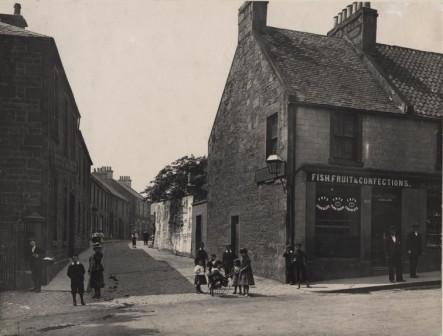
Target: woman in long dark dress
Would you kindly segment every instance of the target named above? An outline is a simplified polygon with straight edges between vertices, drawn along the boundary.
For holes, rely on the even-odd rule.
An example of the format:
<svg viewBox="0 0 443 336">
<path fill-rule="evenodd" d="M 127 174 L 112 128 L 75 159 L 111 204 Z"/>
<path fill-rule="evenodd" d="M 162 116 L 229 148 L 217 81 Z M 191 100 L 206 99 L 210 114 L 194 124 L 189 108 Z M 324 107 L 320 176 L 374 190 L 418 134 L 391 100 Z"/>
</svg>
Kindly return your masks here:
<svg viewBox="0 0 443 336">
<path fill-rule="evenodd" d="M 251 261 L 248 255 L 248 252 L 246 248 L 242 248 L 240 251 L 241 259 L 241 264 L 240 268 L 238 285 L 243 287 L 244 292 L 244 296 L 249 296 L 249 286 L 254 285 L 255 285 L 252 268 L 251 265 Z"/>
<path fill-rule="evenodd" d="M 101 297 L 101 288 L 104 288 L 104 280 L 103 273 L 104 269 L 102 263 L 103 254 L 101 253 L 99 244 L 93 247 L 95 252 L 89 259 L 89 267 L 88 271 L 90 276 L 90 287 L 94 289 L 94 294 L 93 298 L 97 298 L 97 299 Z"/>
</svg>

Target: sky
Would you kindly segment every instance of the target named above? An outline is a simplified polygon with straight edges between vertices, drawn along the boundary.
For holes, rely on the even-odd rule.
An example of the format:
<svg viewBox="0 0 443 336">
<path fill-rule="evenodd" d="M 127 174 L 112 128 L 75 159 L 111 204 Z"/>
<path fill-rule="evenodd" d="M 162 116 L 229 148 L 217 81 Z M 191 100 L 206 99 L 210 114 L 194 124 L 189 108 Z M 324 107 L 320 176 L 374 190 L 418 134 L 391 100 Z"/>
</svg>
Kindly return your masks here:
<svg viewBox="0 0 443 336">
<path fill-rule="evenodd" d="M 120 175 L 131 176 L 136 191 L 142 191 L 163 166 L 185 155 L 206 155 L 208 139 L 237 43 L 237 17 L 242 1 L 232 0 L 21 0 L 22 14 L 28 22 L 29 30 L 54 37 L 81 115 L 81 128 L 95 167 L 112 166 L 116 180 Z M 377 42 L 443 53 L 443 3 L 435 1 L 409 1 L 387 2 L 373 1 L 370 6 L 378 10 Z M 332 28 L 334 16 L 353 1 L 317 1 L 277 0 L 268 4 L 268 25 L 278 27 L 321 34 L 325 34 Z M 12 13 L 15 1 L 0 0 L 0 13 Z"/>
</svg>

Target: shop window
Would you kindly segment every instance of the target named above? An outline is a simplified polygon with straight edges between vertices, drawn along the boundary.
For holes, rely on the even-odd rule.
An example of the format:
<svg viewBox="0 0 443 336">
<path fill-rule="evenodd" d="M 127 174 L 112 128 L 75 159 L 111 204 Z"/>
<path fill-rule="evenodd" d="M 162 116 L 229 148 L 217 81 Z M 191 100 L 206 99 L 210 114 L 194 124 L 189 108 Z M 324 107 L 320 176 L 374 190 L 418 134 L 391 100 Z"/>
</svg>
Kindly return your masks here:
<svg viewBox="0 0 443 336">
<path fill-rule="evenodd" d="M 278 114 L 276 113 L 267 118 L 266 131 L 266 157 L 267 159 L 270 155 L 278 153 L 277 152 L 278 136 Z"/>
<path fill-rule="evenodd" d="M 315 239 L 316 255 L 319 257 L 339 257 L 356 258 L 360 256 L 360 188 L 348 186 L 334 186 L 317 184 L 315 233 Z"/>
<path fill-rule="evenodd" d="M 441 246 L 441 235 L 442 231 L 441 222 L 442 207 L 441 205 L 442 199 L 440 190 L 432 190 L 428 191 L 427 204 L 427 209 L 426 232 L 426 246 Z"/>
<path fill-rule="evenodd" d="M 360 163 L 361 159 L 361 121 L 359 115 L 354 113 L 335 112 L 331 114 L 331 135 L 330 160 L 334 163 L 344 163 L 342 164 L 351 163 Z"/>
</svg>

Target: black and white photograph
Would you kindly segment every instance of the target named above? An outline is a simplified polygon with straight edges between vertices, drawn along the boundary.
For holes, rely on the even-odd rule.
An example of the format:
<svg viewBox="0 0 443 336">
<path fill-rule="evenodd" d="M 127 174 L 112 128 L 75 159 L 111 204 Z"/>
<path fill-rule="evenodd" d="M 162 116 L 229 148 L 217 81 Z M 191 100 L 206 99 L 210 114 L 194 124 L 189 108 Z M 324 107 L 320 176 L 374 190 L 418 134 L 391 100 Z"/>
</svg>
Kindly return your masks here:
<svg viewBox="0 0 443 336">
<path fill-rule="evenodd" d="M 0 336 L 186 336 L 442 336 L 442 158 L 443 94 L 443 2 L 435 0 L 351 2 L 339 0 L 0 0 Z"/>
</svg>

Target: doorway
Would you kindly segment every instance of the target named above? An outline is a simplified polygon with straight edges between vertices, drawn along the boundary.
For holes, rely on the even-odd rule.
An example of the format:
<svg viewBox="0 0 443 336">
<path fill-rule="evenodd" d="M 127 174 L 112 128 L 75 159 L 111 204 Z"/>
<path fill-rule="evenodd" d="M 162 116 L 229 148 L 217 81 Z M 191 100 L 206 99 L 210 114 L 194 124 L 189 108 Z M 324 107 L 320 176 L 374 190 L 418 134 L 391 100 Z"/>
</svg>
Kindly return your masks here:
<svg viewBox="0 0 443 336">
<path fill-rule="evenodd" d="M 385 259 L 384 240 L 391 226 L 395 227 L 399 235 L 401 235 L 401 196 L 400 191 L 380 188 L 373 188 L 372 205 L 372 262 L 374 266 L 383 266 L 386 264 Z"/>
<path fill-rule="evenodd" d="M 195 251 L 196 251 L 200 248 L 202 241 L 202 217 L 201 215 L 197 215 L 196 218 L 196 232 L 195 243 L 196 241 L 195 247 Z"/>
</svg>

